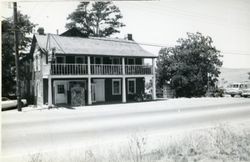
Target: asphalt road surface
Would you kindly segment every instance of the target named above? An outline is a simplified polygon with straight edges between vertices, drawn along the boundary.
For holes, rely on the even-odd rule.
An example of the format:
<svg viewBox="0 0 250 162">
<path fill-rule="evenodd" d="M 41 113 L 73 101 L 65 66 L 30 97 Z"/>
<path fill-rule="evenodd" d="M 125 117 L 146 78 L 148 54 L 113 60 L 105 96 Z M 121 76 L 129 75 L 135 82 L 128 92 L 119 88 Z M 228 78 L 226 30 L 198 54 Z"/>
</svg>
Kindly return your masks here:
<svg viewBox="0 0 250 162">
<path fill-rule="evenodd" d="M 161 101 L 121 104 L 90 106 L 73 109 L 61 108 L 49 110 L 43 109 L 35 109 L 28 108 L 21 112 L 14 111 L 2 112 L 2 157 L 9 157 L 24 154 L 28 154 L 32 152 L 39 152 L 72 146 L 89 145 L 106 141 L 111 141 L 117 138 L 125 138 L 131 133 L 138 131 L 142 131 L 152 135 L 155 133 L 178 129 L 187 129 L 202 128 L 214 125 L 221 122 L 234 122 L 248 120 L 250 119 L 250 99 L 234 98 L 210 99 L 202 98 L 204 99 L 176 99 Z"/>
</svg>

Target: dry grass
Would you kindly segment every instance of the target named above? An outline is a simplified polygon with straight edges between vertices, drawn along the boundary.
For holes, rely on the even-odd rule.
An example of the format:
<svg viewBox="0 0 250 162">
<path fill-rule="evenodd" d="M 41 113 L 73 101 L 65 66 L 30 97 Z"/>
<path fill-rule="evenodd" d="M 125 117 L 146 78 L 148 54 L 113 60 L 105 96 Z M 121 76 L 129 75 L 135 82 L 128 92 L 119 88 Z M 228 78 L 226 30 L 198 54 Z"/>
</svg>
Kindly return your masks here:
<svg viewBox="0 0 250 162">
<path fill-rule="evenodd" d="M 184 135 L 172 135 L 160 140 L 161 142 L 152 148 L 153 144 L 148 142 L 148 138 L 138 133 L 131 135 L 128 141 L 127 146 L 123 146 L 118 149 L 106 148 L 99 148 L 103 151 L 86 150 L 74 154 L 70 153 L 64 157 L 60 156 L 60 157 L 38 154 L 34 154 L 30 157 L 28 162 L 44 162 L 57 161 L 64 162 L 62 161 L 83 162 L 157 162 L 173 162 L 171 161 L 180 162 L 205 162 L 214 161 L 219 162 L 230 161 L 234 162 L 241 161 L 245 162 L 250 160 L 250 129 L 238 129 L 236 130 L 229 125 L 222 124 L 217 127 L 204 130 L 199 130 L 188 133 Z"/>
</svg>

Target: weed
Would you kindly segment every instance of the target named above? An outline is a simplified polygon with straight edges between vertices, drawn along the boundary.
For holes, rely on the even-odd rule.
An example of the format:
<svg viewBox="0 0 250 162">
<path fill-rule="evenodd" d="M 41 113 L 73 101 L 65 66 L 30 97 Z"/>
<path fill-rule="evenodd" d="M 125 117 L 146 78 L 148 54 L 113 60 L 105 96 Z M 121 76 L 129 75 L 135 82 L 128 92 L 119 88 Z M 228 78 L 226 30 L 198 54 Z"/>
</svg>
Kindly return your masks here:
<svg viewBox="0 0 250 162">
<path fill-rule="evenodd" d="M 68 153 L 63 156 L 73 156 L 70 161 L 81 162 L 126 162 L 124 161 L 133 162 L 169 162 L 173 161 L 180 162 L 186 162 L 190 161 L 195 162 L 204 161 L 250 161 L 250 130 L 239 129 L 238 128 L 236 132 L 230 125 L 221 124 L 214 128 L 193 131 L 182 135 L 176 133 L 172 136 L 164 136 L 165 141 L 161 141 L 157 146 L 154 146 L 154 149 L 149 147 L 149 142 L 145 132 L 143 134 L 136 133 L 132 134 L 129 138 L 127 147 L 121 145 L 119 149 L 109 148 L 101 148 L 100 152 L 101 151 L 105 150 L 105 153 L 98 154 L 97 148 L 92 148 L 82 152 L 78 154 L 78 156 Z M 28 162 L 47 162 L 44 157 L 41 153 L 37 153 L 31 155 Z M 61 162 L 65 160 L 65 157 L 60 157 L 62 158 L 57 160 Z"/>
</svg>

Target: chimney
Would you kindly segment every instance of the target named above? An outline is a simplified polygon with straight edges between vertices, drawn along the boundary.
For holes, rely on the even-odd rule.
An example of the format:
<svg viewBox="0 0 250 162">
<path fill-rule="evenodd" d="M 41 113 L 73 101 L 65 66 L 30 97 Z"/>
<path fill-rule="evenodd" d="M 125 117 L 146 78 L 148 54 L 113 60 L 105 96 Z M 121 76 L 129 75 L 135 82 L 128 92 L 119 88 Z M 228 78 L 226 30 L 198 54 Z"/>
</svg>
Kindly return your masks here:
<svg viewBox="0 0 250 162">
<path fill-rule="evenodd" d="M 132 34 L 127 34 L 127 39 L 133 41 L 133 39 Z"/>
<path fill-rule="evenodd" d="M 44 30 L 44 28 L 43 27 L 39 27 L 37 31 L 39 35 L 45 35 Z"/>
</svg>

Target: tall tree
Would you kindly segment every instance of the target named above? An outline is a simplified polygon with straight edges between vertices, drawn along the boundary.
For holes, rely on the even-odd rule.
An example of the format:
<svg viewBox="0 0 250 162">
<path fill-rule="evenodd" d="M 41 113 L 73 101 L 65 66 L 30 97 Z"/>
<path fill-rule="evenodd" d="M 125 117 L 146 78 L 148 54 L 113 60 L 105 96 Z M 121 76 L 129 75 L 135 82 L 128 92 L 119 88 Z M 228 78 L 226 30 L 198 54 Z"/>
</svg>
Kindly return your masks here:
<svg viewBox="0 0 250 162">
<path fill-rule="evenodd" d="M 170 81 L 172 88 L 175 89 L 177 97 L 183 97 L 201 96 L 205 94 L 208 86 L 214 86 L 220 73 L 219 69 L 222 65 L 222 61 L 220 61 L 220 52 L 211 44 L 213 43 L 212 38 L 208 36 L 204 36 L 200 33 L 187 33 L 187 39 L 182 38 L 177 41 L 178 45 L 174 46 L 176 47 L 162 48 L 159 52 L 159 57 L 157 61 L 158 84 L 161 86 L 167 81 Z"/>
<path fill-rule="evenodd" d="M 13 17 L 9 17 L 2 21 L 2 96 L 6 96 L 10 93 L 14 93 L 15 91 L 15 68 L 16 70 L 15 64 L 14 43 L 13 21 Z M 33 29 L 36 25 L 31 22 L 30 23 L 29 17 L 18 12 L 18 28 L 20 32 L 19 33 L 19 48 L 20 52 L 19 56 L 20 60 L 20 67 L 21 79 L 26 79 L 27 75 L 24 75 L 25 71 L 22 70 L 25 69 L 21 66 L 23 65 L 22 59 L 29 56 L 28 53 L 29 44 L 31 43 L 31 38 L 27 36 L 27 35 L 32 33 Z"/>
<path fill-rule="evenodd" d="M 70 28 L 74 27 L 78 28 L 81 32 L 89 36 L 102 37 L 106 37 L 112 35 L 113 33 L 117 33 L 121 32 L 117 29 L 125 26 L 121 21 L 122 17 L 121 13 L 118 7 L 114 5 L 113 4 L 113 3 L 109 1 L 107 2 L 92 2 L 94 3 L 86 2 L 82 2 L 78 5 L 76 10 L 69 15 L 67 19 L 72 21 L 66 24 L 66 28 L 70 29 Z"/>
</svg>

